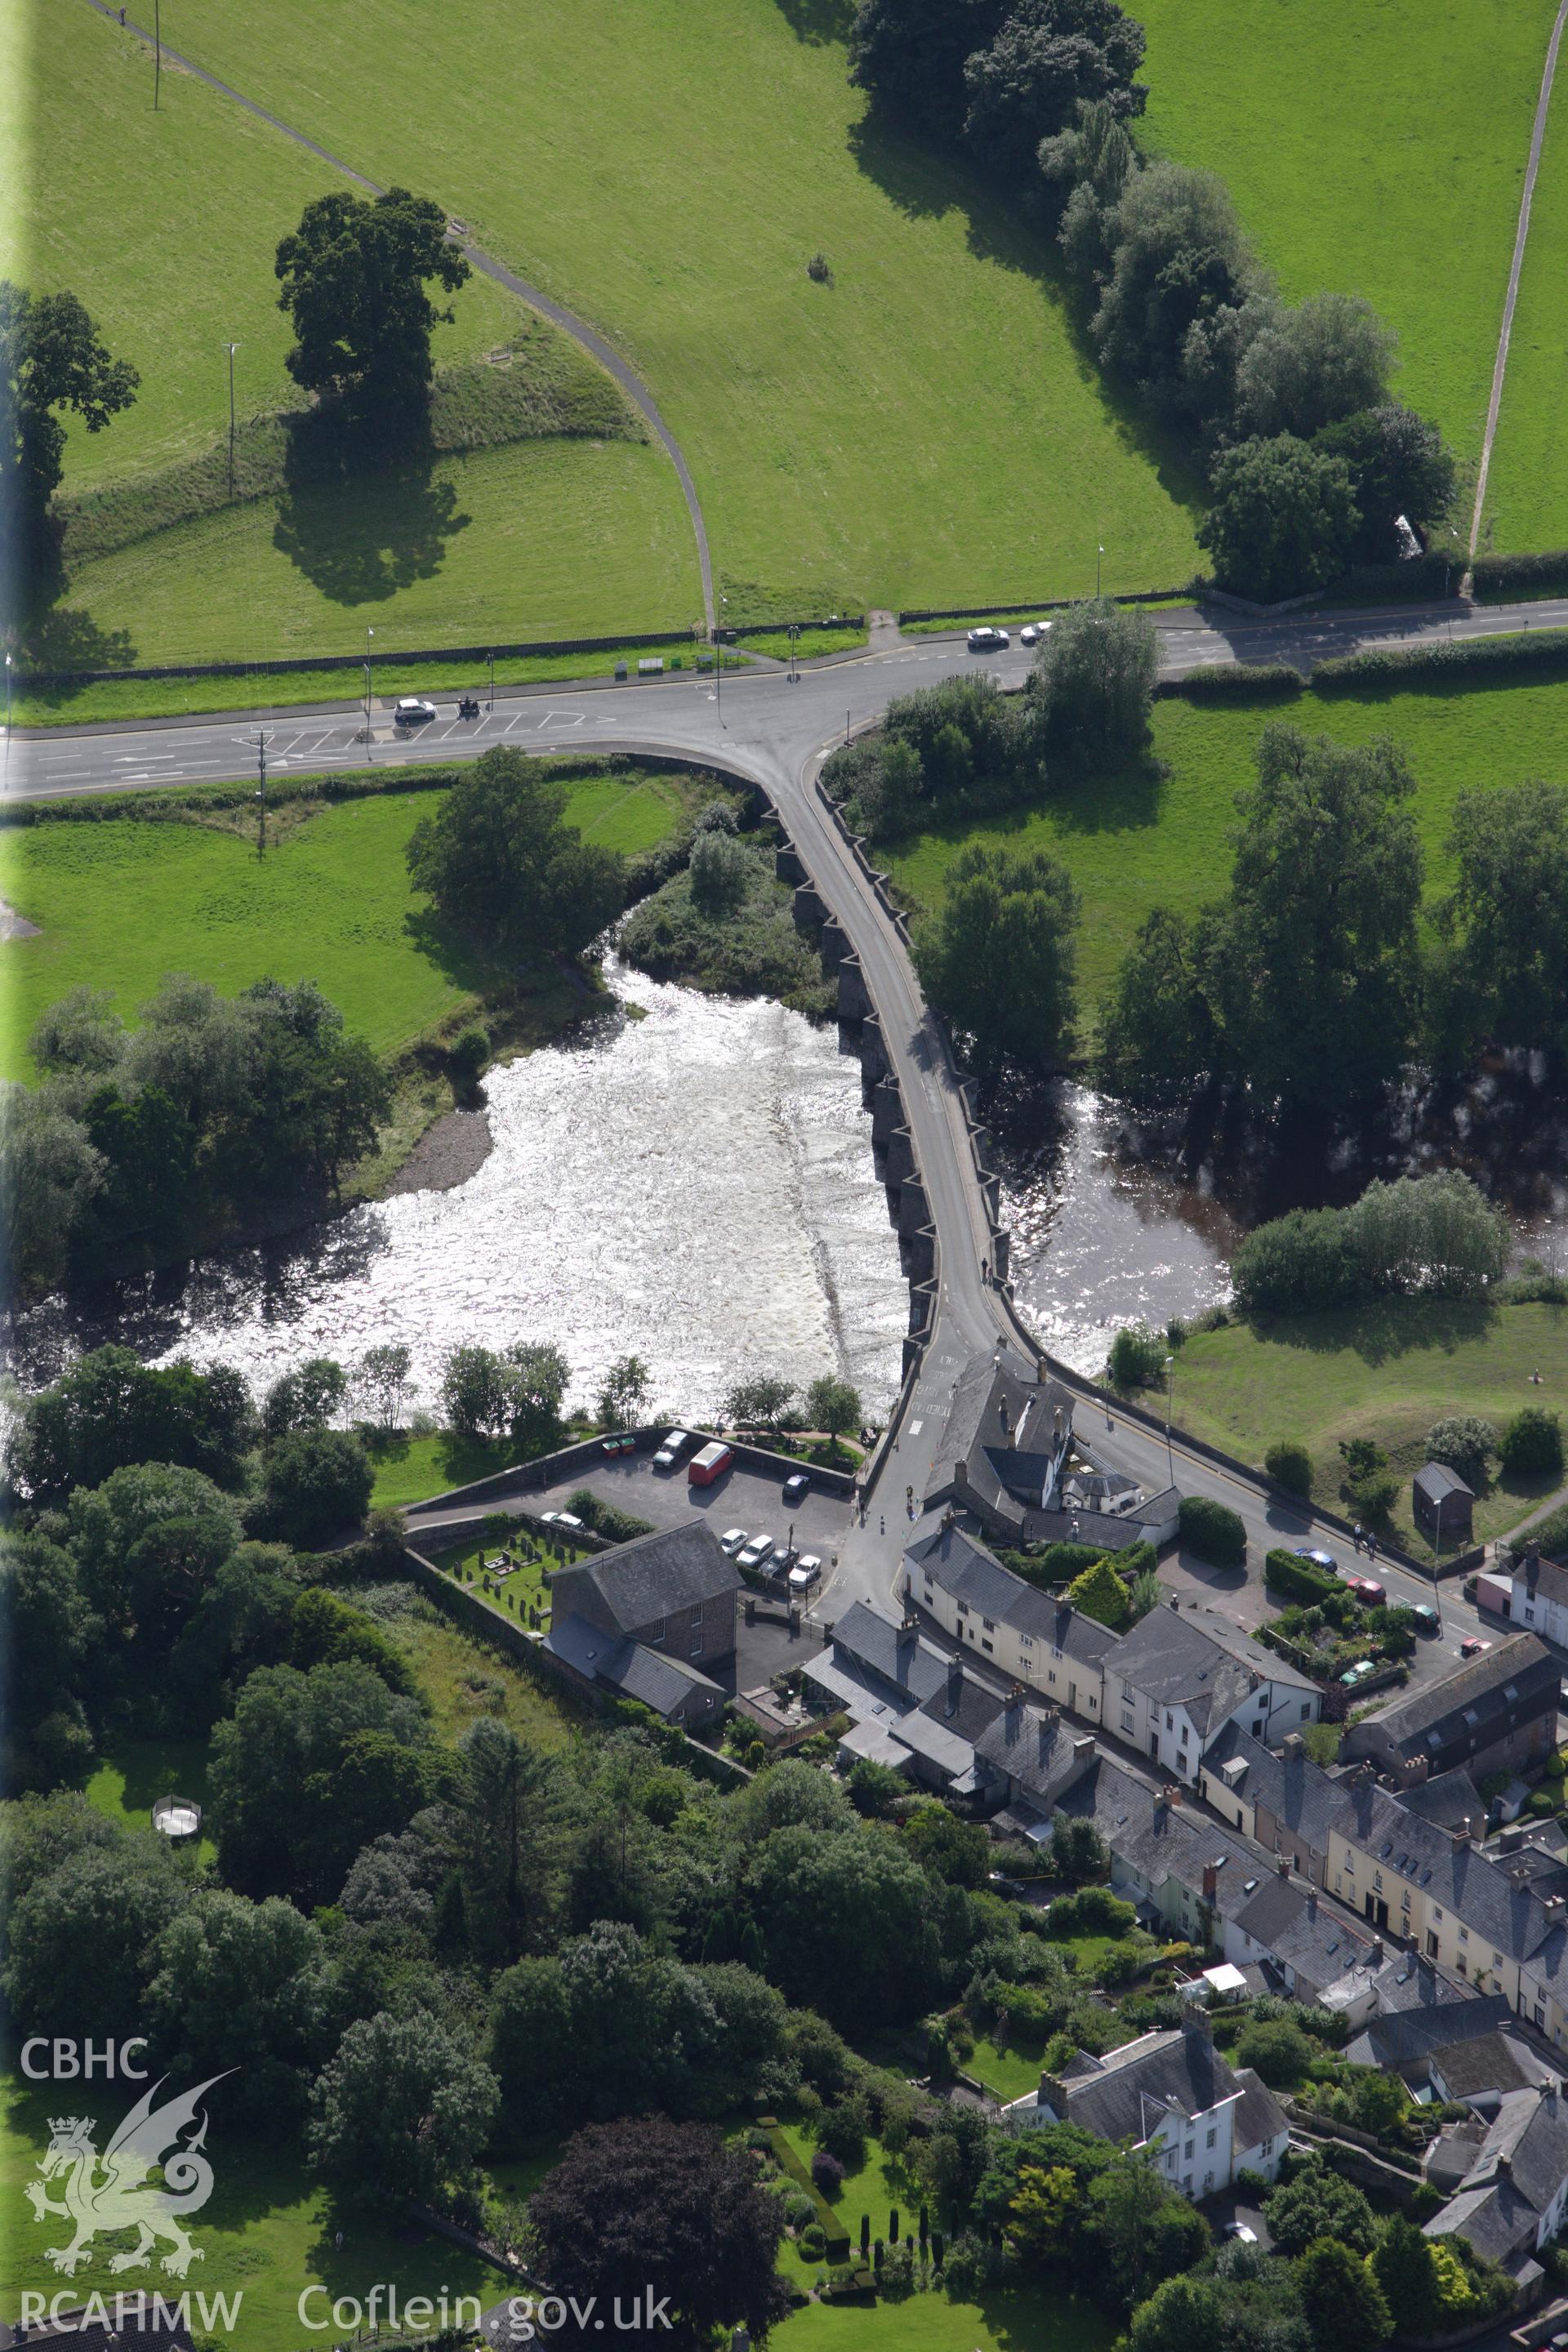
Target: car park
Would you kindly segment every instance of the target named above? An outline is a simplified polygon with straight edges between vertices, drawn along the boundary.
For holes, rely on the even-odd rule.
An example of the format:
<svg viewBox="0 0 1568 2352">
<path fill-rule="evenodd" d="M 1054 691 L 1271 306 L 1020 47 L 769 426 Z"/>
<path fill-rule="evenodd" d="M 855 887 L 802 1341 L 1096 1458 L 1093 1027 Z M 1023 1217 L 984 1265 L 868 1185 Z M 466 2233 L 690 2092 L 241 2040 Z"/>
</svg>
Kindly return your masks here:
<svg viewBox="0 0 1568 2352">
<path fill-rule="evenodd" d="M 810 1479 L 808 1475 L 803 1472 L 797 1472 L 787 1477 L 784 1483 L 783 1498 L 785 1504 L 795 1506 L 804 1501 L 810 1492 Z"/>
<path fill-rule="evenodd" d="M 1386 1605 L 1386 1589 L 1376 1580 L 1357 1575 L 1350 1575 L 1344 1580 L 1347 1589 L 1363 1604 L 1369 1607 L 1383 1607 Z"/>
<path fill-rule="evenodd" d="M 1338 1562 L 1332 1554 L 1321 1548 L 1297 1548 L 1293 1555 L 1325 1573 L 1337 1576 L 1340 1572 Z"/>
<path fill-rule="evenodd" d="M 618 1433 L 610 1436 L 602 1441 L 600 1450 L 603 1454 L 611 1457 L 617 1457 L 624 1453 L 636 1451 L 636 1441 L 629 1434 Z"/>
<path fill-rule="evenodd" d="M 688 1484 L 695 1487 L 709 1487 L 733 1466 L 735 1457 L 732 1448 L 716 1441 L 704 1445 L 688 1465 Z"/>
<path fill-rule="evenodd" d="M 1416 1633 L 1425 1635 L 1436 1634 L 1441 1629 L 1441 1622 L 1436 1611 L 1431 1604 L 1417 1603 L 1412 1605 L 1410 1612 Z"/>
<path fill-rule="evenodd" d="M 1053 625 L 1048 621 L 1026 624 L 1020 632 L 1020 643 L 1026 646 L 1033 646 L 1043 642 Z"/>
<path fill-rule="evenodd" d="M 967 648 L 973 652 L 989 652 L 1008 649 L 1011 641 L 1007 630 L 986 625 L 971 629 L 967 635 Z"/>
<path fill-rule="evenodd" d="M 437 715 L 436 706 L 426 698 L 416 697 L 399 697 L 395 704 L 394 714 L 394 724 L 400 727 L 415 727 L 434 721 Z"/>
<path fill-rule="evenodd" d="M 1368 1680 L 1376 1671 L 1375 1663 L 1368 1658 L 1357 1662 L 1338 1677 L 1341 1685 L 1348 1689 L 1353 1690 Z"/>
<path fill-rule="evenodd" d="M 673 1469 L 683 1456 L 691 1441 L 687 1432 L 678 1429 L 668 1432 L 653 1458 L 654 1468 L 666 1472 Z"/>
<path fill-rule="evenodd" d="M 1467 1659 L 1473 1658 L 1483 1654 L 1490 1649 L 1492 1645 L 1490 1641 L 1478 1636 L 1469 1636 L 1460 1643 L 1460 1656 Z"/>
<path fill-rule="evenodd" d="M 749 1531 L 740 1528 L 731 1528 L 720 1538 L 721 1549 L 728 1557 L 734 1558 L 750 1541 Z"/>
<path fill-rule="evenodd" d="M 737 1565 L 743 1570 L 760 1570 L 770 1560 L 775 1549 L 773 1538 L 765 1534 L 759 1534 L 749 1540 L 736 1554 Z"/>
</svg>

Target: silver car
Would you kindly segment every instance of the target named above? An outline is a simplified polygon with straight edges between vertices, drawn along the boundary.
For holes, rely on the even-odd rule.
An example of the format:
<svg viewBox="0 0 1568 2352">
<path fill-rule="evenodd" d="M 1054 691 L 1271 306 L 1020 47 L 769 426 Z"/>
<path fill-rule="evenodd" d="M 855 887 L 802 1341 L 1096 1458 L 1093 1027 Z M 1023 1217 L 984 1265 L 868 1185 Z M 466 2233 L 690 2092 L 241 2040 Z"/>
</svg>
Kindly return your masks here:
<svg viewBox="0 0 1568 2352">
<path fill-rule="evenodd" d="M 737 1565 L 743 1570 L 756 1570 L 762 1568 L 772 1557 L 775 1549 L 773 1539 L 766 1534 L 759 1534 L 745 1544 L 736 1556 Z"/>
</svg>

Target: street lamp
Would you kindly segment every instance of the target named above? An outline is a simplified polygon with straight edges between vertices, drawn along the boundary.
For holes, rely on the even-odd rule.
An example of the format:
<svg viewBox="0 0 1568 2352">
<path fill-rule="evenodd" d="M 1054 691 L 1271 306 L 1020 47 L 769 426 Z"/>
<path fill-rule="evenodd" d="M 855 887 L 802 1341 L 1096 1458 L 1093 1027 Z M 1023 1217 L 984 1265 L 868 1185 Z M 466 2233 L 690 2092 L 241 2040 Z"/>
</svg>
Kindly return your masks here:
<svg viewBox="0 0 1568 2352">
<path fill-rule="evenodd" d="M 798 674 L 796 646 L 800 630 L 799 624 L 792 623 L 788 625 L 788 637 L 790 647 L 790 677 L 792 682 L 798 682 Z"/>
<path fill-rule="evenodd" d="M 1442 1628 L 1440 1588 L 1441 1543 L 1443 1507 L 1447 1496 L 1439 1494 L 1436 1508 L 1435 1553 L 1432 1579 L 1434 1587 L 1434 1602 L 1438 1622 L 1438 1634 L 1440 1638 Z"/>
<path fill-rule="evenodd" d="M 1102 561 L 1105 551 L 1102 543 L 1098 545 L 1097 559 L 1097 576 L 1096 595 L 1097 601 L 1100 598 L 1101 591 L 1101 572 Z"/>
<path fill-rule="evenodd" d="M 238 345 L 237 341 L 227 341 L 226 345 L 228 359 L 228 398 L 229 418 L 228 448 L 228 489 L 231 499 L 234 492 L 234 457 L 236 431 L 234 356 Z"/>
<path fill-rule="evenodd" d="M 492 650 L 487 656 L 489 665 L 489 715 L 493 717 L 494 706 L 494 673 L 495 656 Z"/>
<path fill-rule="evenodd" d="M 374 635 L 374 627 L 366 627 L 366 648 L 364 661 L 365 687 L 365 716 L 364 739 L 367 748 L 367 758 L 374 756 L 371 748 L 373 742 L 371 708 L 372 691 L 372 675 L 370 653 L 370 644 Z"/>
<path fill-rule="evenodd" d="M 1168 1481 L 1173 1486 L 1173 1460 L 1172 1433 L 1174 1353 L 1166 1355 L 1164 1361 L 1167 1377 L 1167 1408 L 1166 1423 Z"/>
<path fill-rule="evenodd" d="M 721 594 L 720 599 L 721 612 L 721 624 L 716 633 L 717 640 L 715 651 L 717 714 L 722 727 L 721 704 L 721 690 L 725 632 L 722 623 L 722 614 L 727 612 L 728 598 Z"/>
<path fill-rule="evenodd" d="M 8 773 L 12 730 L 13 656 L 8 650 L 5 656 L 6 698 L 5 738 L 5 786 L 8 790 Z"/>
</svg>

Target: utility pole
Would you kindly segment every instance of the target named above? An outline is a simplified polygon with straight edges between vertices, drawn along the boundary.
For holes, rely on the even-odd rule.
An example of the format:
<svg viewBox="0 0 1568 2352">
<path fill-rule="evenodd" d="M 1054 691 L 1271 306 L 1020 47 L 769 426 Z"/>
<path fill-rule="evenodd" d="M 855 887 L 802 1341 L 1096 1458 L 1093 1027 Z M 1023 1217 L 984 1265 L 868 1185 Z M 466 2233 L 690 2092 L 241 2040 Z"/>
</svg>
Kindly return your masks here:
<svg viewBox="0 0 1568 2352">
<path fill-rule="evenodd" d="M 798 682 L 799 677 L 796 649 L 800 628 L 798 624 L 791 623 L 788 627 L 788 635 L 790 646 L 790 677 L 792 682 Z"/>
<path fill-rule="evenodd" d="M 1173 1459 L 1172 1435 L 1174 1354 L 1166 1355 L 1165 1365 L 1167 1376 L 1167 1407 L 1166 1424 L 1168 1483 L 1173 1486 Z"/>
<path fill-rule="evenodd" d="M 264 860 L 266 845 L 265 835 L 267 806 L 266 799 L 267 779 L 267 747 L 270 739 L 259 730 L 257 736 L 258 768 L 258 788 L 257 796 L 258 804 L 258 859 Z"/>
<path fill-rule="evenodd" d="M 364 660 L 365 686 L 365 713 L 364 740 L 367 749 L 367 759 L 373 759 L 373 743 L 371 706 L 372 697 L 372 676 L 370 654 L 370 646 L 374 634 L 374 628 L 366 626 L 366 647 Z"/>
<path fill-rule="evenodd" d="M 155 37 L 155 60 L 154 110 L 159 110 L 161 85 L 161 0 L 154 0 Z"/>
<path fill-rule="evenodd" d="M 719 722 L 722 727 L 721 702 L 721 691 L 724 654 L 725 629 L 722 625 L 723 614 L 727 610 L 728 598 L 721 594 L 721 625 L 716 632 L 717 641 L 715 650 L 716 677 L 716 693 Z"/>
<path fill-rule="evenodd" d="M 1099 543 L 1097 556 L 1097 576 L 1096 595 L 1097 601 L 1100 598 L 1101 591 L 1101 571 L 1104 550 L 1103 543 Z"/>
<path fill-rule="evenodd" d="M 6 701 L 5 772 L 5 786 L 8 791 L 8 773 L 12 730 L 13 656 L 8 650 L 5 656 Z"/>
<path fill-rule="evenodd" d="M 235 340 L 226 342 L 228 360 L 228 396 L 229 416 L 228 448 L 228 491 L 231 500 L 234 493 L 234 467 L 236 427 L 234 357 L 238 345 Z"/>
<path fill-rule="evenodd" d="M 487 656 L 489 675 L 489 715 L 493 717 L 494 708 L 494 673 L 495 656 L 492 650 Z"/>
</svg>

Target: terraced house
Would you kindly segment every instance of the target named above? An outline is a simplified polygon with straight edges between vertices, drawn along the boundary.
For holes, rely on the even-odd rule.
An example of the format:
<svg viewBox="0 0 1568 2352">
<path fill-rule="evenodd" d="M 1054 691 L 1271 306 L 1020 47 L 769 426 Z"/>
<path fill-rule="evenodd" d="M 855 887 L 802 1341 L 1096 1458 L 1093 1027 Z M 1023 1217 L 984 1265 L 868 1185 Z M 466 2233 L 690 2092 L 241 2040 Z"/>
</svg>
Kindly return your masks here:
<svg viewBox="0 0 1568 2352">
<path fill-rule="evenodd" d="M 918 1538 L 903 1556 L 905 1601 L 929 1613 L 953 1638 L 1074 1715 L 1093 1724 L 1101 1720 L 1103 1663 L 1118 1639 L 1109 1629 L 1016 1576 L 948 1516 L 935 1532 Z"/>
<path fill-rule="evenodd" d="M 1275 1747 L 1321 1714 L 1320 1687 L 1253 1641 L 1227 1619 L 1200 1606 L 1183 1607 L 1173 1595 L 1168 1607 L 1152 1611 L 1117 1643 L 1105 1657 L 1102 1719 L 1108 1731 L 1135 1746 L 1171 1773 L 1195 1786 L 1206 1750 L 1234 1723 L 1264 1747 Z"/>
</svg>

